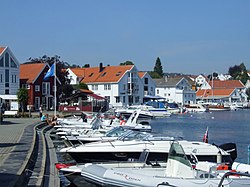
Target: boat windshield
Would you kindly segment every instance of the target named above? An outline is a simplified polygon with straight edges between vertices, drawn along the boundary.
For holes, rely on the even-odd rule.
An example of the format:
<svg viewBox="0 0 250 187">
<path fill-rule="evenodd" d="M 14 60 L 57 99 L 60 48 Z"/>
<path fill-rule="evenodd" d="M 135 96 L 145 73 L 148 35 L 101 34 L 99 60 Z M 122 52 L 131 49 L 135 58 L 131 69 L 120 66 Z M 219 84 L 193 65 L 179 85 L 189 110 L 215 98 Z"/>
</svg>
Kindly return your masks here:
<svg viewBox="0 0 250 187">
<path fill-rule="evenodd" d="M 183 164 L 187 165 L 187 166 L 191 167 L 191 164 L 186 155 L 181 145 L 177 142 L 173 142 L 171 145 L 169 153 L 168 158 L 169 159 L 175 160 L 182 163 Z"/>
<path fill-rule="evenodd" d="M 127 140 L 125 141 L 130 140 L 148 140 L 149 138 L 149 137 L 153 136 L 149 133 L 137 131 L 129 130 L 128 131 L 121 135 L 118 139 L 119 140 L 123 140 L 121 141 Z"/>
<path fill-rule="evenodd" d="M 105 134 L 106 137 L 116 137 L 120 136 L 125 132 L 128 130 L 129 129 L 127 129 L 120 127 L 116 127 L 112 129 Z"/>
</svg>

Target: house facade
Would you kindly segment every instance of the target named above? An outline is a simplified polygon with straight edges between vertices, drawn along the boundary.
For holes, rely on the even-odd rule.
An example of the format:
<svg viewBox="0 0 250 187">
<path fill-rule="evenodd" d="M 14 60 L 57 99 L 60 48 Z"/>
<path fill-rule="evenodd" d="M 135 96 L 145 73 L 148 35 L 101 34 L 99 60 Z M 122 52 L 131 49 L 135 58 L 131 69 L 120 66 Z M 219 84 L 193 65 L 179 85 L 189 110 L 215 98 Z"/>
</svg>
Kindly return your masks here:
<svg viewBox="0 0 250 187">
<path fill-rule="evenodd" d="M 147 73 L 143 73 L 139 74 L 137 69 L 135 65 L 115 66 L 104 66 L 100 63 L 99 67 L 79 68 L 72 68 L 68 69 L 68 78 L 75 79 L 70 82 L 73 83 L 77 83 L 77 77 L 79 81 L 80 79 L 80 83 L 84 83 L 88 85 L 89 90 L 93 91 L 96 94 L 100 96 L 105 97 L 107 101 L 110 105 L 110 107 L 122 107 L 130 105 L 137 105 L 143 103 L 144 90 L 150 94 L 154 94 L 154 84 L 151 78 Z"/>
<path fill-rule="evenodd" d="M 0 47 L 0 88 L 1 86 L 0 93 L 0 103 L 4 103 L 8 106 L 7 110 L 10 110 L 11 101 L 15 101 L 17 100 L 17 96 L 16 95 L 19 88 L 19 79 L 20 65 L 18 61 L 12 52 L 9 48 L 10 47 Z"/>
<path fill-rule="evenodd" d="M 155 92 L 156 84 L 155 82 L 150 75 L 146 72 L 138 72 L 138 74 L 142 82 L 143 86 L 144 96 L 155 96 Z"/>
<path fill-rule="evenodd" d="M 197 98 L 198 100 L 202 99 L 206 99 L 208 103 L 209 102 L 215 101 L 218 102 L 245 102 L 247 101 L 246 88 L 244 84 L 239 80 L 213 80 L 205 83 L 201 86 L 201 92 L 197 92 Z M 206 95 L 202 95 L 202 93 L 204 94 Z"/>
<path fill-rule="evenodd" d="M 171 78 L 163 77 L 165 78 L 158 79 L 154 79 L 154 80 L 156 83 L 156 95 L 160 96 L 166 99 L 167 102 L 172 103 L 176 103 L 180 105 L 184 105 L 197 102 L 196 101 L 196 95 L 194 90 L 192 90 L 192 86 L 188 81 L 188 80 L 183 77 L 175 77 Z"/>
<path fill-rule="evenodd" d="M 50 110 L 52 110 L 54 106 L 54 77 L 50 77 L 49 79 L 45 80 L 43 80 L 45 75 L 49 69 L 49 65 L 45 63 L 35 63 L 33 64 L 21 64 L 20 67 L 20 87 L 25 88 L 27 88 L 28 92 L 28 96 L 29 96 L 27 105 L 28 104 L 33 110 L 38 110 L 40 105 L 42 105 L 43 109 Z"/>
<path fill-rule="evenodd" d="M 200 89 L 203 84 L 204 87 L 207 83 L 208 79 L 206 78 L 207 77 L 201 74 L 199 75 L 194 79 L 197 89 Z"/>
</svg>

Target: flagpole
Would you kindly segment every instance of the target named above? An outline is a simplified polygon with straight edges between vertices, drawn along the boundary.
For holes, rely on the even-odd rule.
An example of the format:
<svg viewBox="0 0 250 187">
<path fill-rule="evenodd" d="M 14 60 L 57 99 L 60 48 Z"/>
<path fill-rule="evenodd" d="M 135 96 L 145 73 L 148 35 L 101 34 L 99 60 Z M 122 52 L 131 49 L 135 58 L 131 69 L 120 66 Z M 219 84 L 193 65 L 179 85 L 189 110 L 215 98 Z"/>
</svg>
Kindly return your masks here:
<svg viewBox="0 0 250 187">
<path fill-rule="evenodd" d="M 57 57 L 55 57 L 54 72 L 54 117 L 56 117 L 56 109 L 57 97 L 55 96 L 57 96 L 56 92 L 57 94 L 56 80 L 56 65 Z"/>
</svg>

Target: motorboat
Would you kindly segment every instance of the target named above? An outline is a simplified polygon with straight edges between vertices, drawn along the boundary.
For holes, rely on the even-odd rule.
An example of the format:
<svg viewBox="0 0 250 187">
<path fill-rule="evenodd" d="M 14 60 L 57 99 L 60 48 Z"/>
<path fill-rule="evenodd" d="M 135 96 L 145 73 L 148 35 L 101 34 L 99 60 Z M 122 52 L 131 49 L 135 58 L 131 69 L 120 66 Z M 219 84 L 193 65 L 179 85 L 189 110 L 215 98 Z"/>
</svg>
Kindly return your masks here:
<svg viewBox="0 0 250 187">
<path fill-rule="evenodd" d="M 120 122 L 119 123 L 111 121 L 108 125 L 103 123 L 100 118 L 95 118 L 92 123 L 88 126 L 77 126 L 77 128 L 72 128 L 75 126 L 66 127 L 57 129 L 57 133 L 56 134 L 64 138 L 65 136 L 69 136 L 70 135 L 75 137 L 72 138 L 68 138 L 66 139 L 74 140 L 78 139 L 78 140 L 84 137 L 92 137 L 96 135 L 99 137 L 104 135 L 105 133 L 113 128 L 118 126 L 122 126 L 125 128 L 141 131 L 149 132 L 152 130 L 150 125 L 150 121 L 148 120 L 138 122 L 138 119 L 141 112 L 141 110 L 137 110 L 132 113 L 128 119 L 129 120 L 119 120 Z M 80 136 L 79 138 L 75 136 Z M 115 121 L 118 119 L 114 119 Z M 68 145 L 69 141 L 67 144 Z"/>
<path fill-rule="evenodd" d="M 196 113 L 207 112 L 209 111 L 208 108 L 207 108 L 200 104 L 188 104 L 190 105 L 185 105 L 186 111 L 189 112 L 194 113 L 192 112 Z"/>
<path fill-rule="evenodd" d="M 125 167 L 118 163 L 111 165 L 108 163 L 99 164 L 89 163 L 84 165 L 81 169 L 81 174 L 84 180 L 90 183 L 98 186 L 129 187 L 167 187 L 171 186 L 180 187 L 205 187 L 216 186 L 221 187 L 225 186 L 232 187 L 243 187 L 250 185 L 250 173 L 240 172 L 231 169 L 231 165 L 223 162 L 219 158 L 217 162 L 200 161 L 199 159 L 192 163 L 188 158 L 184 146 L 179 142 L 172 142 L 171 145 L 166 166 L 150 164 L 151 165 L 146 164 L 138 166 L 134 164 L 130 167 Z M 200 152 L 198 148 L 196 152 Z"/>
<path fill-rule="evenodd" d="M 56 164 L 56 167 L 70 182 L 76 186 L 87 186 L 91 185 L 90 183 L 86 182 L 82 176 L 81 177 L 81 173 L 82 169 L 86 166 L 83 164 L 69 164 L 60 163 Z M 146 161 L 148 154 L 148 150 L 143 150 L 143 152 L 141 153 L 139 158 L 132 158 L 127 161 L 123 162 L 107 162 L 106 165 L 107 166 L 113 167 L 117 165 L 124 167 L 135 167 L 133 166 L 141 167 L 145 165 L 145 163 L 149 164 L 151 163 L 146 162 Z M 95 164 L 104 164 L 102 163 L 96 163 L 95 161 Z M 161 163 L 162 165 L 164 164 L 162 163 Z"/>
<path fill-rule="evenodd" d="M 75 146 L 79 144 L 83 144 L 88 143 L 99 141 L 111 141 L 115 140 L 124 133 L 130 129 L 132 129 L 125 126 L 118 126 L 111 129 L 105 133 L 103 131 L 97 130 L 91 130 L 82 135 L 76 136 L 66 136 L 64 137 L 64 141 L 65 145 L 69 147 L 71 146 Z"/>
<path fill-rule="evenodd" d="M 165 161 L 167 160 L 170 147 L 171 143 L 176 139 L 172 137 L 167 137 L 155 136 L 150 133 L 141 132 L 133 131 L 129 134 L 125 134 L 121 136 L 116 140 L 112 141 L 102 141 L 90 143 L 73 147 L 69 147 L 61 149 L 60 152 L 69 154 L 77 163 L 84 163 L 96 161 L 100 162 L 113 161 L 125 161 L 129 158 L 138 158 L 141 152 L 145 149 L 149 149 L 150 151 L 148 159 L 151 161 Z M 195 153 L 198 159 L 202 161 L 206 160 L 207 161 L 216 162 L 216 155 L 220 152 L 224 161 L 231 162 L 238 156 L 236 155 L 233 159 L 230 154 L 222 149 L 215 145 L 208 144 L 203 142 L 181 140 L 180 141 L 185 151 L 188 155 L 189 158 L 192 153 Z M 236 152 L 236 146 L 234 147 Z M 229 149 L 233 150 L 233 148 Z"/>
</svg>

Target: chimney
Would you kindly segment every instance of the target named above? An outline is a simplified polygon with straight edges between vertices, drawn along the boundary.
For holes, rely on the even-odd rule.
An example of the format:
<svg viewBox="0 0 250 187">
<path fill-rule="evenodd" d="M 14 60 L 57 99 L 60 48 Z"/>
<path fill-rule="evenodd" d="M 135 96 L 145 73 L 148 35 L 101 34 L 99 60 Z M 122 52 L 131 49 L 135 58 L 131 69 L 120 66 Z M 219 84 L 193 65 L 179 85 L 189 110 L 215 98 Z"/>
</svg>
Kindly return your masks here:
<svg viewBox="0 0 250 187">
<path fill-rule="evenodd" d="M 99 66 L 99 72 L 102 72 L 104 68 L 103 65 L 103 63 L 100 63 Z"/>
<path fill-rule="evenodd" d="M 167 75 L 165 75 L 164 78 L 165 82 L 169 81 L 168 80 Z"/>
</svg>

